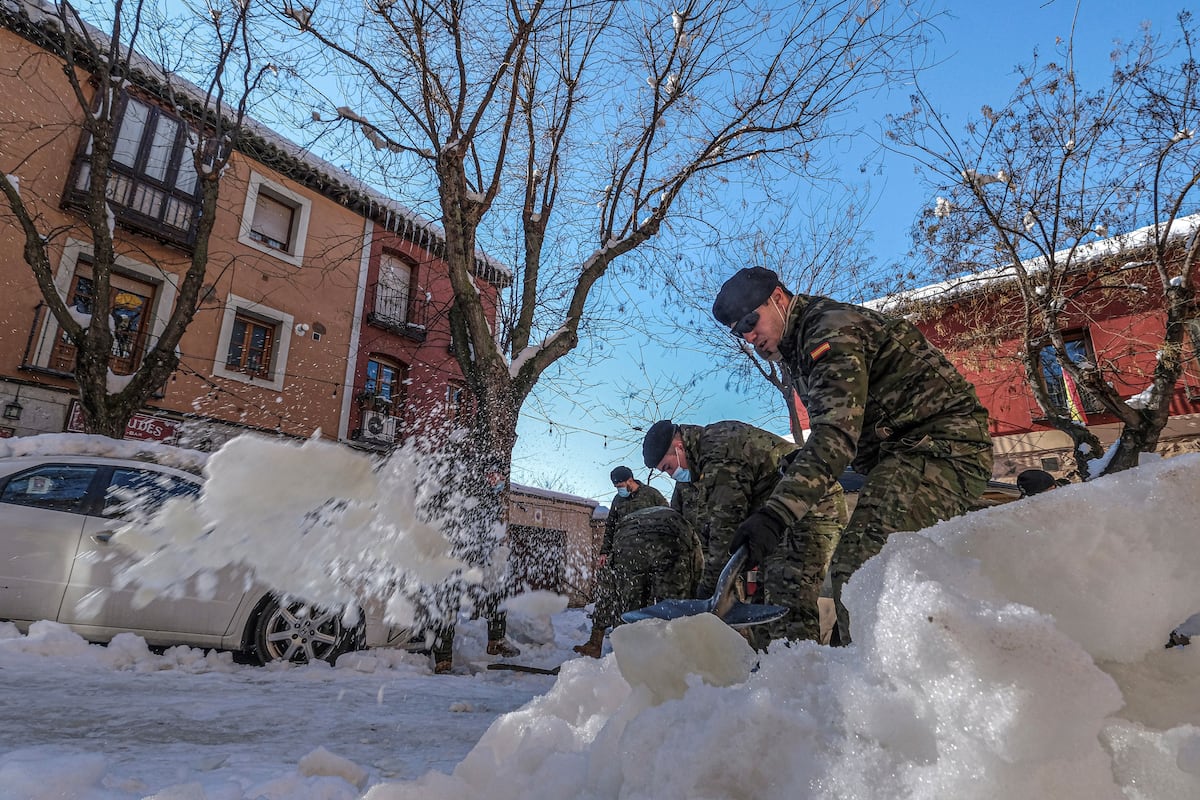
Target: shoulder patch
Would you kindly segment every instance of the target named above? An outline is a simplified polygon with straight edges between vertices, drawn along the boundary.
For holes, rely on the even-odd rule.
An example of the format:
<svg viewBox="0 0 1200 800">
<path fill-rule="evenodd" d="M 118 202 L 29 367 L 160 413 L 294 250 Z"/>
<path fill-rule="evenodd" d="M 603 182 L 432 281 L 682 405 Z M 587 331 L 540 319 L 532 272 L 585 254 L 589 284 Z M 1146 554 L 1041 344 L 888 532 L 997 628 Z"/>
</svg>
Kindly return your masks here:
<svg viewBox="0 0 1200 800">
<path fill-rule="evenodd" d="M 819 345 L 810 351 L 809 356 L 811 360 L 816 361 L 828 352 L 831 348 L 830 342 L 824 342 Z"/>
</svg>

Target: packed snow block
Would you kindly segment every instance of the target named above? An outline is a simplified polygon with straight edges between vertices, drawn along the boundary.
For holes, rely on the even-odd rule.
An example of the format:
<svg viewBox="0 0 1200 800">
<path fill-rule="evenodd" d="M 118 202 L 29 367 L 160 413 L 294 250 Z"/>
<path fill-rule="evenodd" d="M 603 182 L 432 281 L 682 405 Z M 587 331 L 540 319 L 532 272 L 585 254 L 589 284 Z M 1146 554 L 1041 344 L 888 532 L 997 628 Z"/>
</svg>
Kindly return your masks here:
<svg viewBox="0 0 1200 800">
<path fill-rule="evenodd" d="M 0 754 L 0 797 L 27 800 L 54 800 L 98 796 L 104 791 L 101 787 L 107 768 L 106 758 L 99 754 L 79 754 L 67 752 L 62 747 L 25 747 Z"/>
<path fill-rule="evenodd" d="M 1119 713 L 1121 718 L 1158 730 L 1167 730 L 1183 724 L 1200 722 L 1200 648 L 1193 644 L 1187 647 L 1159 648 L 1147 654 L 1146 658 L 1136 664 L 1121 664 L 1106 662 L 1101 665 L 1116 681 L 1124 696 L 1125 704 Z"/>
<path fill-rule="evenodd" d="M 1200 609 L 1200 549 L 1195 544 L 1195 521 L 1200 518 L 1200 454 L 1152 461 L 1132 470 L 1050 492 L 939 524 L 923 533 L 958 555 L 977 559 L 980 571 L 1004 597 L 1054 617 L 1057 628 L 1082 645 L 1097 661 L 1136 662 L 1164 645 L 1171 631 Z"/>
<path fill-rule="evenodd" d="M 1186 725 L 1164 732 L 1148 730 L 1140 725 L 1115 719 L 1104 730 L 1104 741 L 1112 755 L 1112 768 L 1115 777 L 1124 788 L 1126 800 L 1162 800 L 1166 798 L 1200 798 L 1200 728 L 1193 725 Z"/>
<path fill-rule="evenodd" d="M 528 590 L 508 598 L 502 603 L 502 608 L 508 612 L 508 635 L 517 641 L 541 644 L 549 644 L 554 642 L 555 634 L 552 617 L 562 612 L 567 608 L 569 600 L 567 596 L 545 590 Z"/>
<path fill-rule="evenodd" d="M 754 652 L 743 636 L 712 614 L 701 614 L 669 621 L 647 620 L 635 624 L 618 626 L 610 636 L 619 671 L 631 687 L 642 687 L 650 693 L 653 704 L 680 698 L 687 692 L 689 674 L 712 686 L 728 686 L 745 681 L 756 660 Z"/>
<path fill-rule="evenodd" d="M 1094 752 L 1104 718 L 1119 709 L 1124 701 L 1116 684 L 1079 645 L 1054 628 L 1053 620 L 1031 608 L 1006 601 L 980 573 L 979 563 L 953 554 L 920 534 L 895 534 L 880 557 L 869 562 L 854 579 L 860 588 L 853 633 L 870 670 L 883 675 L 911 696 L 919 717 L 962 752 L 973 752 L 1009 763 L 1079 758 Z"/>
<path fill-rule="evenodd" d="M 298 771 L 305 776 L 322 776 L 339 777 L 357 788 L 362 789 L 369 775 L 366 770 L 348 759 L 334 754 L 323 747 L 319 747 L 301 758 L 298 764 Z"/>
<path fill-rule="evenodd" d="M 553 687 L 520 709 L 497 718 L 450 777 L 431 771 L 417 783 L 373 786 L 364 800 L 418 800 L 478 797 L 490 800 L 525 800 L 530 797 L 569 798 L 580 797 L 594 779 L 591 769 L 619 763 L 621 752 L 615 748 L 621 731 L 628 719 L 620 715 L 630 700 L 630 687 L 614 667 L 612 656 L 599 661 L 583 658 L 565 662 Z M 612 738 L 598 744 L 597 739 L 605 731 L 613 732 Z M 639 705 L 629 713 L 636 715 Z"/>
<path fill-rule="evenodd" d="M 30 623 L 27 636 L 14 639 L 2 640 L 7 650 L 18 652 L 24 652 L 44 656 L 65 657 L 88 656 L 100 649 L 93 647 L 78 634 L 63 624 L 46 620 Z"/>
</svg>

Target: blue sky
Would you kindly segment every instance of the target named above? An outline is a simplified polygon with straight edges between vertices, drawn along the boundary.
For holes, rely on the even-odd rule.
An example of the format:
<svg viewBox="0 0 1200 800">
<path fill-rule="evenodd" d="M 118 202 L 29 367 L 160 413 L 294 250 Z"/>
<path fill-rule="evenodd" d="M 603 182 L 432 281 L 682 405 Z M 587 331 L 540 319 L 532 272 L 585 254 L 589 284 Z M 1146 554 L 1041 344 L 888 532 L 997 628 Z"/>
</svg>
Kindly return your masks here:
<svg viewBox="0 0 1200 800">
<path fill-rule="evenodd" d="M 607 475 L 613 466 L 626 463 L 642 481 L 648 472 L 642 467 L 639 435 L 628 420 L 614 419 L 611 410 L 640 375 L 671 375 L 683 381 L 712 367 L 696 354 L 632 331 L 604 351 L 611 356 L 587 368 L 588 391 L 568 399 L 546 381 L 527 404 L 518 431 L 520 436 L 513 460 L 513 481 L 577 493 L 607 505 L 614 494 Z M 1002 2 L 951 0 L 931 45 L 931 60 L 936 64 L 921 76 L 922 87 L 956 131 L 985 104 L 1004 106 L 1016 84 L 1015 66 L 1029 62 L 1036 48 L 1044 58 L 1055 53 L 1056 39 L 1069 37 L 1076 12 L 1075 0 L 1009 0 Z M 1173 34 L 1176 14 L 1188 5 L 1181 0 L 1146 0 L 1136 3 L 1107 0 L 1080 0 L 1078 18 L 1074 20 L 1077 72 L 1088 88 L 1099 88 L 1107 80 L 1113 44 L 1139 38 L 1145 21 L 1156 31 Z M 877 168 L 859 174 L 862 156 L 853 151 L 845 153 L 846 181 L 861 183 L 869 180 L 871 202 L 867 225 L 876 262 L 888 263 L 902 259 L 909 246 L 908 229 L 920 208 L 932 201 L 907 159 L 897 155 L 882 156 Z M 787 418 L 781 401 L 768 404 L 728 389 L 721 374 L 708 374 L 688 397 L 679 397 L 677 421 L 704 424 L 724 419 L 740 419 L 778 433 L 787 433 Z M 853 123 L 875 132 L 887 114 L 905 110 L 910 86 L 896 86 Z M 659 475 L 650 483 L 669 494 L 671 480 Z"/>
</svg>

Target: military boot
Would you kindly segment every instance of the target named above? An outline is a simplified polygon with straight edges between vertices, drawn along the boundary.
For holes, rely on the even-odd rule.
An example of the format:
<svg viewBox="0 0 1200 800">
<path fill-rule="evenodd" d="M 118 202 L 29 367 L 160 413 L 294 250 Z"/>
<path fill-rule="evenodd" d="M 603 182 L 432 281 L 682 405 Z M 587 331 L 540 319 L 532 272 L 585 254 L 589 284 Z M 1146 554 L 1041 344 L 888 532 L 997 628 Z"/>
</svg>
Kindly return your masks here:
<svg viewBox="0 0 1200 800">
<path fill-rule="evenodd" d="M 603 641 L 605 632 L 603 628 L 597 627 L 593 627 L 589 640 L 584 644 L 576 646 L 572 649 L 581 655 L 587 656 L 593 658 L 600 658 L 603 645 Z"/>
<path fill-rule="evenodd" d="M 497 655 L 506 658 L 511 658 L 520 655 L 521 650 L 504 638 L 489 640 L 486 650 L 487 654 L 492 655 Z"/>
</svg>

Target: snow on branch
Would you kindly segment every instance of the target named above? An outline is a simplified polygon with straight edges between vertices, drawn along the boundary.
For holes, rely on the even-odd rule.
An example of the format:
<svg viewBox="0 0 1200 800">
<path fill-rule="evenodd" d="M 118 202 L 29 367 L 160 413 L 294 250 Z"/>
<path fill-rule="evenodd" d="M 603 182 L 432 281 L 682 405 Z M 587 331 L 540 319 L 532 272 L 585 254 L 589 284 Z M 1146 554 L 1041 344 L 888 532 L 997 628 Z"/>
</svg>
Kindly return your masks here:
<svg viewBox="0 0 1200 800">
<path fill-rule="evenodd" d="M 314 9 L 294 3 L 285 1 L 283 8 L 284 15 L 296 21 L 301 31 L 305 31 L 309 30 L 309 25 Z"/>
<path fill-rule="evenodd" d="M 983 173 L 982 174 L 973 169 L 966 169 L 959 172 L 964 182 L 977 188 L 981 188 L 986 185 L 999 182 L 1005 184 L 1009 184 L 1009 177 L 1006 171 L 1002 170 L 997 171 L 994 175 Z"/>
</svg>

